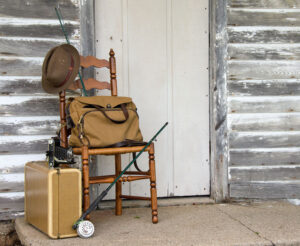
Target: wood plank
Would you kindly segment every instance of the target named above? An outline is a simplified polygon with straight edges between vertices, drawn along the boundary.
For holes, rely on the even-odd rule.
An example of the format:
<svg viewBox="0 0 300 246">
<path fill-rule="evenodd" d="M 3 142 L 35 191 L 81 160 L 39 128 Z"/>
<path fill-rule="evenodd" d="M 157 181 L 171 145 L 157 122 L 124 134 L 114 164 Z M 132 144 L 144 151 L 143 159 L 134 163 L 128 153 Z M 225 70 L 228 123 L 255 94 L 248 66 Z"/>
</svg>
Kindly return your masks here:
<svg viewBox="0 0 300 246">
<path fill-rule="evenodd" d="M 53 135 L 50 136 L 44 135 L 40 136 L 2 136 L 0 140 L 0 154 L 25 154 L 29 153 L 32 154 L 45 153 L 48 148 L 48 141 Z"/>
<path fill-rule="evenodd" d="M 243 168 L 245 167 L 233 167 L 229 168 L 229 175 L 230 183 L 244 182 L 267 181 L 293 181 L 300 180 L 300 166 L 298 165 L 287 165 L 285 166 L 275 166 L 249 167 Z"/>
<path fill-rule="evenodd" d="M 1 117 L 0 120 L 0 135 L 6 135 L 4 136 L 15 135 L 55 135 L 56 131 L 60 128 L 59 121 L 59 117 L 57 116 L 44 116 L 34 117 L 30 116 L 32 117 Z"/>
<path fill-rule="evenodd" d="M 236 0 L 228 0 L 228 6 L 230 6 L 232 8 L 274 8 L 278 9 L 289 8 L 300 8 L 300 2 L 297 0 L 288 0 L 290 1 L 282 0 Z"/>
<path fill-rule="evenodd" d="M 54 47 L 63 44 L 67 42 L 61 36 L 60 39 L 44 38 L 28 38 L 4 37 L 0 37 L 0 55 L 18 57 L 18 56 L 25 57 L 40 57 L 44 58 L 48 51 Z M 79 40 L 69 40 L 73 46 L 80 50 Z M 26 64 L 26 68 L 30 70 L 29 67 L 30 64 Z M 27 75 L 33 76 L 33 73 Z M 13 59 L 9 59 L 10 62 Z M 28 60 L 31 58 L 27 59 Z"/>
<path fill-rule="evenodd" d="M 59 113 L 59 102 L 58 98 L 50 97 L 32 96 L 34 97 L 26 96 L 13 96 L 15 97 L 2 96 L 0 99 L 0 116 L 46 116 L 44 115 L 53 116 L 57 116 Z"/>
<path fill-rule="evenodd" d="M 256 113 L 251 114 L 228 114 L 228 123 L 229 129 L 236 131 L 300 131 L 300 113 L 279 113 L 271 114 L 273 113 L 268 114 L 262 113 L 260 114 Z"/>
<path fill-rule="evenodd" d="M 41 153 L 43 154 L 27 154 L 21 155 L 23 154 L 13 155 L 0 155 L 0 164 L 1 162 L 0 169 L 0 173 L 2 174 L 15 173 L 20 173 L 24 172 L 24 167 L 27 162 L 34 161 L 42 161 L 46 159 L 46 157 L 45 153 Z"/>
<path fill-rule="evenodd" d="M 300 131 L 292 132 L 284 131 L 286 132 L 230 132 L 229 139 L 229 147 L 237 149 L 244 148 L 265 148 L 288 147 L 295 147 L 300 146 Z"/>
<path fill-rule="evenodd" d="M 27 58 L 13 57 L 2 57 L 4 56 L 0 57 L 0 75 L 11 76 L 41 76 L 42 74 L 42 68 L 43 58 L 35 58 L 31 57 Z"/>
<path fill-rule="evenodd" d="M 229 73 L 228 78 L 230 80 L 256 80 L 279 79 L 295 79 L 300 78 L 300 71 L 299 69 L 300 65 L 300 61 L 290 61 L 254 60 L 249 61 L 239 60 L 232 60 L 228 62 Z"/>
<path fill-rule="evenodd" d="M 234 44 L 228 44 L 228 55 L 231 60 L 300 60 L 300 44 L 288 44 L 290 43 L 276 44 L 269 43 L 263 44 L 258 43 L 244 44 Z"/>
<path fill-rule="evenodd" d="M 300 12 L 300 9 L 254 9 L 242 8 L 238 9 L 234 8 L 228 8 L 228 17 L 227 22 L 228 26 L 299 26 L 300 22 L 299 16 Z"/>
<path fill-rule="evenodd" d="M 271 182 L 269 183 L 240 183 L 230 184 L 230 196 L 233 198 L 242 198 L 273 199 L 287 199 L 300 198 L 300 183 L 283 183 Z"/>
<path fill-rule="evenodd" d="M 300 28 L 298 27 L 268 27 L 254 26 L 256 27 L 248 26 L 240 26 L 234 27 L 232 26 L 227 28 L 229 43 L 276 43 L 274 44 L 287 43 L 289 44 L 294 43 L 300 43 L 300 36 L 298 35 Z"/>
<path fill-rule="evenodd" d="M 0 76 L 0 95 L 21 96 L 21 95 L 30 96 L 36 95 L 37 96 L 42 96 L 40 95 L 46 96 L 46 97 L 50 95 L 44 91 L 42 87 L 41 80 L 41 76 Z M 73 91 L 67 90 L 67 97 L 80 95 L 78 91 Z"/>
<path fill-rule="evenodd" d="M 269 96 L 247 97 L 232 97 L 228 98 L 228 112 L 231 113 L 279 113 L 296 112 L 300 112 L 300 107 L 299 103 L 300 98 L 297 96 Z"/>
<path fill-rule="evenodd" d="M 0 193 L 0 210 L 1 214 L 3 212 L 20 211 L 24 211 L 24 192 L 12 192 L 8 193 Z"/>
<path fill-rule="evenodd" d="M 251 149 L 229 149 L 230 161 L 230 166 L 241 166 L 262 165 L 274 165 L 295 164 L 300 163 L 300 148 L 269 148 L 261 149 L 257 148 Z"/>
<path fill-rule="evenodd" d="M 23 76 L 0 76 L 0 95 L 9 95 L 28 94 L 32 95 L 37 94 L 45 94 L 44 90 L 42 89 L 41 80 L 41 76 L 27 76 L 29 77 Z"/>
<path fill-rule="evenodd" d="M 35 19 L 25 19 L 20 19 L 0 18 L 0 36 L 5 37 L 35 37 L 46 38 L 65 39 L 58 20 L 42 20 L 38 21 Z M 65 21 L 64 26 L 65 30 L 68 35 L 69 39 L 74 39 L 79 40 L 79 22 L 75 22 Z M 25 20 L 22 23 L 21 20 Z"/>
<path fill-rule="evenodd" d="M 59 6 L 64 20 L 79 20 L 79 0 L 55 0 L 51 1 L 45 0 L 28 0 L 25 2 L 22 0 L 10 0 L 8 5 L 6 0 L 0 0 L 0 17 L 17 17 L 47 19 L 57 19 L 56 13 L 54 7 Z"/>
<path fill-rule="evenodd" d="M 0 179 L 0 192 L 20 192 L 24 191 L 24 173 L 11 173 L 9 174 L 1 174 Z"/>
<path fill-rule="evenodd" d="M 227 86 L 229 95 L 232 96 L 277 96 L 282 95 L 280 96 L 300 95 L 300 79 L 269 79 L 267 80 L 238 80 L 228 81 Z"/>
</svg>

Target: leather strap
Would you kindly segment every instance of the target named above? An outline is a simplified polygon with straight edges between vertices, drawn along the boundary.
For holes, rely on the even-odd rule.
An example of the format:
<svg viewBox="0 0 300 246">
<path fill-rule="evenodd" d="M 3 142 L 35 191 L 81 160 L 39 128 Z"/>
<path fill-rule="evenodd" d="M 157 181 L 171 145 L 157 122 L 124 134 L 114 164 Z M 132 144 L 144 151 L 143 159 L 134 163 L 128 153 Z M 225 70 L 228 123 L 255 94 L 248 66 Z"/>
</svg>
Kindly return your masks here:
<svg viewBox="0 0 300 246">
<path fill-rule="evenodd" d="M 121 104 L 120 106 L 125 118 L 124 120 L 115 120 L 108 116 L 105 111 L 105 108 L 103 108 L 97 105 L 93 104 L 88 104 L 91 106 L 95 108 L 99 111 L 108 119 L 114 123 L 118 124 L 122 124 L 122 123 L 126 122 L 129 117 L 129 114 L 125 104 Z"/>
</svg>

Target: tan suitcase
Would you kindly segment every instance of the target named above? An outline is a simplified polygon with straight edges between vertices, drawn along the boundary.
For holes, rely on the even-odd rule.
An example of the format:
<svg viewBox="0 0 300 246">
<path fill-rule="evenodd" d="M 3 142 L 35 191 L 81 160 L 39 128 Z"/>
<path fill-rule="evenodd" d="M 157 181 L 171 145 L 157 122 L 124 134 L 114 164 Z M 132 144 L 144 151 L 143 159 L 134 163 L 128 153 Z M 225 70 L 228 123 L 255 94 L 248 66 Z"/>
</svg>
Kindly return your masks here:
<svg viewBox="0 0 300 246">
<path fill-rule="evenodd" d="M 77 236 L 77 232 L 71 228 L 73 224 L 81 215 L 82 208 L 81 189 L 81 173 L 78 169 L 72 168 L 49 168 L 46 162 L 30 162 L 25 165 L 25 220 L 29 223 L 52 238 L 64 238 Z"/>
</svg>

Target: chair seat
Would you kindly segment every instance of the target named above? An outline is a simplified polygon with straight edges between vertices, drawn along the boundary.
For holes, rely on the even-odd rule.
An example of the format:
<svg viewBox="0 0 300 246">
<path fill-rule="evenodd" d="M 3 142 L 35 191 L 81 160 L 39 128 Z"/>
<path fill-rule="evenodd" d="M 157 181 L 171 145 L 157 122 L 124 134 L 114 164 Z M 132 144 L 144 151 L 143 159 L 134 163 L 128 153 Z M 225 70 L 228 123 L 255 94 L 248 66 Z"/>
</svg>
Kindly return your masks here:
<svg viewBox="0 0 300 246">
<path fill-rule="evenodd" d="M 134 146 L 130 147 L 122 147 L 104 148 L 94 148 L 88 149 L 88 154 L 91 155 L 110 155 L 121 154 L 130 153 L 139 152 L 146 146 Z M 73 148 L 73 153 L 78 155 L 82 154 L 82 149 L 81 147 L 79 148 Z M 150 147 L 145 148 L 145 152 L 148 151 L 149 151 Z"/>
</svg>

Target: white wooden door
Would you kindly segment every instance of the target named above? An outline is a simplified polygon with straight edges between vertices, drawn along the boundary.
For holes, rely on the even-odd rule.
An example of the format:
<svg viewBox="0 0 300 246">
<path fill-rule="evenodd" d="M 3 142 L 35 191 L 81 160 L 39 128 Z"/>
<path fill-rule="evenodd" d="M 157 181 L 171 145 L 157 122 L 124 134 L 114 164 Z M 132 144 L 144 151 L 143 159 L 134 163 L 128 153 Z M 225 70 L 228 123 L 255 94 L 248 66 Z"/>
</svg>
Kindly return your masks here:
<svg viewBox="0 0 300 246">
<path fill-rule="evenodd" d="M 96 25 L 96 51 L 99 58 L 108 57 L 109 48 L 115 49 L 117 62 L 118 90 L 119 95 L 132 97 L 138 108 L 141 129 L 145 140 L 149 140 L 152 136 L 166 121 L 170 123 L 168 127 L 159 137 L 155 144 L 156 154 L 157 185 L 159 197 L 202 195 L 208 195 L 210 191 L 209 152 L 209 103 L 208 92 L 209 88 L 208 73 L 208 0 L 98 0 L 95 7 Z M 137 181 L 125 186 L 124 191 L 134 195 L 149 195 L 149 181 Z M 99 172 L 103 174 L 113 170 L 112 158 L 102 157 L 99 160 Z M 109 79 L 104 70 L 100 69 L 97 72 L 97 79 L 102 81 Z M 147 155 L 138 161 L 142 169 L 147 170 Z M 130 157 L 126 155 L 123 159 L 123 165 L 128 163 Z M 110 198 L 115 197 L 112 192 Z"/>
</svg>

